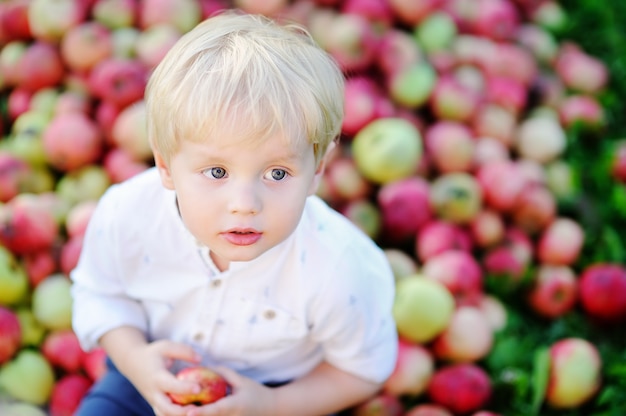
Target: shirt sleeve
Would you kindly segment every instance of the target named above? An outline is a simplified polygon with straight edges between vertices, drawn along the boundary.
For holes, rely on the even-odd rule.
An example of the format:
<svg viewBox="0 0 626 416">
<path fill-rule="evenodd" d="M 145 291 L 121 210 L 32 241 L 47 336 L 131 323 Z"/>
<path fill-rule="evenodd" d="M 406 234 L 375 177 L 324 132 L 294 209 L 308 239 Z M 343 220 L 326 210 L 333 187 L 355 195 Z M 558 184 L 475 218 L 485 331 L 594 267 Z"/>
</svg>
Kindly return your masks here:
<svg viewBox="0 0 626 416">
<path fill-rule="evenodd" d="M 120 210 L 121 193 L 114 184 L 100 199 L 86 230 L 79 260 L 75 269 L 69 274 L 73 283 L 71 291 L 73 300 L 72 326 L 84 350 L 90 350 L 97 346 L 100 337 L 110 330 L 122 326 L 134 326 L 145 332 L 147 328 L 147 319 L 140 303 L 125 294 L 124 277 L 118 253 L 123 249 L 124 242 L 119 235 L 119 230 L 123 228 L 123 216 Z"/>
<path fill-rule="evenodd" d="M 313 303 L 313 338 L 321 343 L 325 360 L 337 368 L 373 382 L 382 383 L 387 379 L 394 369 L 397 357 L 398 339 L 396 327 L 392 312 L 395 285 L 392 272 L 382 252 L 348 249 L 340 263 L 332 266 L 332 278 L 324 279 L 326 283 Z"/>
</svg>

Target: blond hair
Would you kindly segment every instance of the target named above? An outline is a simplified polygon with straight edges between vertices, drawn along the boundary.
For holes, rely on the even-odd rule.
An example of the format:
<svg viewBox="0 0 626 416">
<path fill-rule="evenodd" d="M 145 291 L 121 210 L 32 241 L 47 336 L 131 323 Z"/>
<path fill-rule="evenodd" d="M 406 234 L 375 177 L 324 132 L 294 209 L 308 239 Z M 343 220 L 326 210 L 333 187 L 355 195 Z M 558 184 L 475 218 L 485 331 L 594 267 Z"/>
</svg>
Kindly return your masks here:
<svg viewBox="0 0 626 416">
<path fill-rule="evenodd" d="M 316 159 L 320 160 L 331 142 L 339 137 L 343 116 L 344 76 L 333 58 L 318 46 L 306 30 L 298 25 L 283 25 L 267 17 L 252 15 L 228 9 L 202 22 L 182 37 L 170 50 L 151 75 L 145 94 L 147 110 L 147 132 L 152 147 L 168 164 L 171 157 L 178 150 L 181 140 L 201 141 L 217 139 L 225 134 L 245 140 L 262 140 L 270 135 L 279 134 L 291 143 L 304 140 L 313 145 Z"/>
</svg>

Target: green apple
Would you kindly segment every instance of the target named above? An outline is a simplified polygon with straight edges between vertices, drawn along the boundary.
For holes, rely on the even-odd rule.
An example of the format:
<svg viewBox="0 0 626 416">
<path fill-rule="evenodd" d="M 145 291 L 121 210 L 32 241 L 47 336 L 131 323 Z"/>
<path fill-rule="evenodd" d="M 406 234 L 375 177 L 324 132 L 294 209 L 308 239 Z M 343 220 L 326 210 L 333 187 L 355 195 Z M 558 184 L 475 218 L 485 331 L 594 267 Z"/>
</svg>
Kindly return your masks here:
<svg viewBox="0 0 626 416">
<path fill-rule="evenodd" d="M 46 403 L 50 397 L 55 381 L 55 375 L 52 367 L 39 351 L 27 349 L 22 349 L 15 358 L 4 365 L 0 370 L 0 388 L 7 392 L 11 397 L 24 402 L 36 405 L 42 405 Z"/>
<path fill-rule="evenodd" d="M 45 328 L 50 330 L 61 329 L 71 329 L 72 299 L 70 291 L 71 287 L 71 282 L 68 277 L 60 273 L 51 275 L 42 281 L 33 289 L 32 296 L 32 310 L 35 317 Z"/>
<path fill-rule="evenodd" d="M 72 206 L 82 201 L 89 200 L 97 200 L 108 188 L 112 183 L 104 167 L 95 164 L 91 164 L 66 173 L 57 181 L 56 192 L 60 197 L 66 201 Z"/>
<path fill-rule="evenodd" d="M 406 108 L 415 109 L 420 107 L 427 103 L 434 89 L 437 79 L 437 73 L 430 63 L 425 61 L 421 61 L 400 69 L 389 77 L 389 85 L 388 87 L 389 95 L 394 102 Z"/>
<path fill-rule="evenodd" d="M 438 217 L 456 224 L 467 224 L 475 218 L 481 210 L 483 203 L 483 199 L 482 190 L 478 182 L 473 175 L 463 172 L 452 172 L 443 174 L 434 179 L 431 184 L 430 193 L 430 197 L 431 205 Z"/>
<path fill-rule="evenodd" d="M 47 416 L 46 412 L 44 411 L 42 407 L 33 404 L 22 402 L 0 402 L 0 414 L 4 416 Z"/>
<path fill-rule="evenodd" d="M 24 299 L 28 291 L 28 278 L 23 268 L 11 251 L 0 245 L 0 305 L 15 305 Z"/>
<path fill-rule="evenodd" d="M 358 131 L 351 143 L 352 155 L 358 169 L 365 178 L 377 184 L 382 184 L 408 177 L 416 172 L 423 153 L 422 137 L 417 127 L 406 119 L 397 117 L 383 117 L 370 122 Z"/>
<path fill-rule="evenodd" d="M 37 321 L 32 311 L 29 307 L 21 307 L 16 310 L 16 312 L 22 331 L 22 335 L 21 346 L 32 346 L 37 347 L 41 345 L 44 339 L 44 337 L 47 331 L 43 325 Z"/>
<path fill-rule="evenodd" d="M 427 278 L 420 274 L 414 274 L 396 282 L 396 294 L 393 307 L 393 314 L 399 335 L 408 340 L 419 343 L 426 343 L 432 340 L 446 329 L 455 309 L 455 301 L 449 290 L 440 282 Z"/>
</svg>

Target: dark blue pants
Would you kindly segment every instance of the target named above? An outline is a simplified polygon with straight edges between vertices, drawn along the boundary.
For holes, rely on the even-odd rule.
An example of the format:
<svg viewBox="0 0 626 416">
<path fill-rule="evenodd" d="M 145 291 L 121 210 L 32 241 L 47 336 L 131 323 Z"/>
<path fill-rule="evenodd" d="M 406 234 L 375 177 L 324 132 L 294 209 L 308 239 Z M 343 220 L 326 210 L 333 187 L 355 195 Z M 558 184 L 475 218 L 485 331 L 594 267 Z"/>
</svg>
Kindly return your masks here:
<svg viewBox="0 0 626 416">
<path fill-rule="evenodd" d="M 148 403 L 128 380 L 125 376 L 122 375 L 107 357 L 107 371 L 103 377 L 97 381 L 83 399 L 74 416 L 154 416 L 151 406 Z"/>
</svg>

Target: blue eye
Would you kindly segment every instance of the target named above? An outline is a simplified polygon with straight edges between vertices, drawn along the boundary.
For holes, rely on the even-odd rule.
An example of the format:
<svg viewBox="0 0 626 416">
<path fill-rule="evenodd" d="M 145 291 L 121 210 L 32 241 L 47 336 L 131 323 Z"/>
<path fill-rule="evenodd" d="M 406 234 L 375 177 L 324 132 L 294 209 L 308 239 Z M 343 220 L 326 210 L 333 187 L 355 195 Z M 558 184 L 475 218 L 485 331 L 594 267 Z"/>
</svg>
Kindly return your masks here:
<svg viewBox="0 0 626 416">
<path fill-rule="evenodd" d="M 281 169 L 273 169 L 270 173 L 272 179 L 278 181 L 284 179 L 287 174 L 285 170 Z"/>
<path fill-rule="evenodd" d="M 223 178 L 226 174 L 226 172 L 224 168 L 218 167 L 212 167 L 214 168 L 210 168 L 207 173 L 212 177 L 218 179 L 219 179 Z"/>
</svg>

